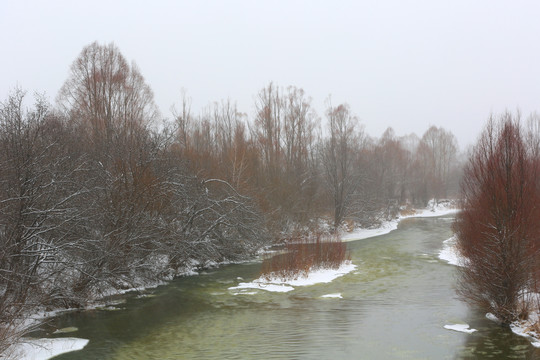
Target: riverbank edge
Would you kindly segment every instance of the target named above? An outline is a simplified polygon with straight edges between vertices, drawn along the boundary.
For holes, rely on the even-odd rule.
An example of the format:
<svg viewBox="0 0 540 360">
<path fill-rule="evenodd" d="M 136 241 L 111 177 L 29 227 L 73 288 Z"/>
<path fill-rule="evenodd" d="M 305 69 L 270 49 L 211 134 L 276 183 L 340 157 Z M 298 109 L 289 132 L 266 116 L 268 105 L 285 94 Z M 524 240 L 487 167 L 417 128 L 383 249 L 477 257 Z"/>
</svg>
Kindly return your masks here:
<svg viewBox="0 0 540 360">
<path fill-rule="evenodd" d="M 103 291 L 97 296 L 82 307 L 70 308 L 60 308 L 48 310 L 41 308 L 37 308 L 35 312 L 27 313 L 25 316 L 16 326 L 18 332 L 24 333 L 28 333 L 37 329 L 46 321 L 62 314 L 73 312 L 80 312 L 93 310 L 106 309 L 119 303 L 116 297 L 130 293 L 139 293 L 168 284 L 175 279 L 188 276 L 197 276 L 203 271 L 220 267 L 226 265 L 247 263 L 255 261 L 266 253 L 266 248 L 261 248 L 255 255 L 248 259 L 234 261 L 230 260 L 226 260 L 219 262 L 211 262 L 201 263 L 197 261 L 191 261 L 189 265 L 184 267 L 169 278 L 165 278 L 154 281 L 143 281 L 144 283 L 139 286 L 122 289 L 116 289 L 110 288 Z M 16 359 L 20 360 L 29 359 L 49 359 L 64 353 L 83 349 L 89 343 L 86 339 L 70 337 L 68 343 L 75 343 L 75 347 L 68 349 L 62 344 L 60 340 L 65 338 L 57 338 L 59 342 L 50 342 L 51 338 L 37 338 L 22 336 L 20 340 L 9 347 L 6 352 L 0 355 L 0 360 Z M 41 356 L 48 353 L 48 357 Z M 83 340 L 78 342 L 74 340 Z"/>
<path fill-rule="evenodd" d="M 526 320 L 517 320 L 510 324 L 511 331 L 516 335 L 524 337 L 530 341 L 531 345 L 537 348 L 540 348 L 540 334 L 533 329 L 540 327 L 540 314 L 536 311 L 531 311 Z M 439 259 L 446 261 L 448 264 L 460 267 L 461 266 L 466 266 L 466 259 L 462 256 L 460 254 L 457 247 L 455 234 L 452 237 L 444 241 L 443 249 L 440 250 L 439 255 Z M 525 298 L 534 298 L 533 303 L 540 304 L 540 294 L 536 293 L 523 293 L 522 296 L 525 302 Z M 486 313 L 486 318 L 494 322 L 499 324 L 500 320 L 494 315 L 490 313 Z"/>
<path fill-rule="evenodd" d="M 401 221 L 406 219 L 415 218 L 438 217 L 452 214 L 456 214 L 459 210 L 455 200 L 446 200 L 443 202 L 438 202 L 431 199 L 426 208 L 418 209 L 402 209 L 403 211 L 395 218 L 391 220 L 382 222 L 377 228 L 356 228 L 350 232 L 342 232 L 341 237 L 342 241 L 347 242 L 361 240 L 387 234 L 396 229 Z"/>
<path fill-rule="evenodd" d="M 141 292 L 156 288 L 160 286 L 168 284 L 176 278 L 199 275 L 201 272 L 209 269 L 218 268 L 225 265 L 238 264 L 259 261 L 264 255 L 273 252 L 269 249 L 273 246 L 266 246 L 257 251 L 254 257 L 245 260 L 233 261 L 226 260 L 217 263 L 213 262 L 202 264 L 196 261 L 192 262 L 191 266 L 187 266 L 180 272 L 176 273 L 174 277 L 170 279 L 161 279 L 154 282 L 149 281 L 144 285 L 125 289 L 105 290 L 102 295 L 91 301 L 86 305 L 79 308 L 57 309 L 47 311 L 41 310 L 31 314 L 24 320 L 22 326 L 26 329 L 34 329 L 47 320 L 67 312 L 95 310 L 96 309 L 109 307 L 118 304 L 114 297 L 134 292 Z M 339 236 L 343 242 L 358 241 L 390 233 L 391 231 L 396 230 L 399 224 L 403 220 L 412 218 L 435 217 L 443 216 L 459 212 L 454 201 L 449 201 L 439 202 L 431 199 L 426 208 L 421 208 L 407 209 L 404 213 L 389 221 L 384 221 L 374 228 L 362 228 L 358 227 L 349 232 L 342 230 Z M 12 352 L 20 348 L 29 341 L 41 340 L 50 338 L 33 338 L 23 337 L 20 342 L 13 344 L 9 351 Z M 53 357 L 63 353 L 83 349 L 74 349 L 54 354 Z M 29 358 L 34 358 L 30 353 Z"/>
</svg>

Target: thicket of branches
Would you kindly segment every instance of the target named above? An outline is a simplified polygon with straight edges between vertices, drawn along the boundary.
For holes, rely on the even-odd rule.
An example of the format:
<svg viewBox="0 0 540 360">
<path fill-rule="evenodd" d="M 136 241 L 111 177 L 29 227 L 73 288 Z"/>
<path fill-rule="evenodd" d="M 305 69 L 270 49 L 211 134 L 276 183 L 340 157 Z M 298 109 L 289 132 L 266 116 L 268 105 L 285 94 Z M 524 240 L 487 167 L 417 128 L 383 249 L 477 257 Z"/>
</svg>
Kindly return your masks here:
<svg viewBox="0 0 540 360">
<path fill-rule="evenodd" d="M 490 119 L 473 151 L 465 168 L 462 186 L 462 211 L 458 214 L 455 225 L 455 229 L 461 254 L 466 258 L 466 266 L 462 267 L 459 285 L 459 293 L 469 302 L 497 316 L 505 325 L 519 318 L 526 318 L 532 304 L 527 303 L 527 292 L 535 292 L 539 273 L 540 221 L 540 192 L 539 169 L 540 161 L 539 132 L 530 130 L 538 127 L 538 119 L 531 119 L 529 130 L 524 130 L 519 121 L 519 117 L 506 113 L 498 119 Z"/>
<path fill-rule="evenodd" d="M 451 197 L 457 195 L 460 172 L 457 143 L 454 135 L 442 128 L 430 127 L 421 138 L 413 134 L 398 138 L 390 127 L 379 140 L 366 134 L 358 119 L 347 104 L 333 105 L 329 102 L 323 120 L 318 117 L 303 90 L 292 86 L 284 89 L 270 83 L 257 94 L 255 107 L 257 112 L 252 120 L 229 101 L 213 104 L 198 115 L 192 114 L 189 98 L 183 97 L 181 109 L 174 114 L 181 141 L 178 145 L 193 170 L 201 174 L 225 179 L 257 202 L 274 233 L 289 232 L 313 225 L 318 218 L 331 219 L 331 225 L 337 229 L 346 221 L 369 226 L 396 214 L 399 205 L 407 203 L 424 207 L 430 199 Z"/>
<path fill-rule="evenodd" d="M 72 66 L 54 107 L 38 96 L 30 107 L 24 92 L 17 90 L 0 104 L 0 328 L 10 328 L 30 306 L 70 307 L 77 306 L 109 289 L 124 288 L 150 280 L 173 276 L 188 266 L 243 258 L 293 232 L 313 230 L 325 219 L 336 229 L 346 221 L 369 225 L 395 214 L 398 205 L 408 202 L 425 205 L 431 197 L 444 197 L 454 194 L 459 173 L 456 163 L 457 145 L 453 135 L 441 128 L 432 127 L 420 139 L 415 135 L 399 138 L 389 128 L 380 139 L 373 139 L 364 132 L 357 118 L 346 104 L 328 105 L 323 126 L 304 90 L 295 87 L 281 88 L 271 83 L 257 94 L 253 119 L 241 113 L 231 101 L 216 102 L 196 115 L 192 112 L 189 99 L 184 95 L 171 123 L 157 127 L 160 116 L 154 103 L 152 91 L 135 65 L 127 62 L 116 46 L 94 43 L 85 47 Z"/>
</svg>

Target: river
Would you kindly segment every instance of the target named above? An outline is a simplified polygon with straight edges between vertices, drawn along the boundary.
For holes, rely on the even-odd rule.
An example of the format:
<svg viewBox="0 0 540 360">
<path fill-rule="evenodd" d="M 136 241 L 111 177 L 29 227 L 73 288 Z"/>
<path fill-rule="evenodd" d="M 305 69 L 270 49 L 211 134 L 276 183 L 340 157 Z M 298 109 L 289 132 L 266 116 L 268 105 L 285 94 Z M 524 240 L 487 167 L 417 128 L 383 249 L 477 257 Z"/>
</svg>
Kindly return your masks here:
<svg viewBox="0 0 540 360">
<path fill-rule="evenodd" d="M 128 294 L 121 297 L 122 302 L 108 309 L 67 313 L 52 319 L 34 336 L 83 338 L 91 340 L 83 350 L 61 355 L 54 359 L 377 359 L 465 359 L 540 358 L 540 352 L 522 338 L 486 319 L 484 314 L 473 310 L 456 298 L 454 286 L 457 268 L 437 258 L 444 241 L 451 237 L 452 216 L 433 218 L 414 218 L 403 220 L 397 230 L 385 235 L 348 243 L 356 270 L 329 283 L 295 288 L 289 293 L 277 293 L 260 290 L 241 295 L 229 289 L 242 281 L 250 281 L 258 277 L 260 262 L 224 266 L 194 276 L 179 278 L 167 285 L 146 291 L 144 295 Z M 443 325 L 465 323 L 479 331 L 469 334 L 445 329 Z M 52 334 L 55 329 L 77 327 L 76 333 Z M 323 294 L 341 294 L 342 298 L 322 298 Z"/>
</svg>

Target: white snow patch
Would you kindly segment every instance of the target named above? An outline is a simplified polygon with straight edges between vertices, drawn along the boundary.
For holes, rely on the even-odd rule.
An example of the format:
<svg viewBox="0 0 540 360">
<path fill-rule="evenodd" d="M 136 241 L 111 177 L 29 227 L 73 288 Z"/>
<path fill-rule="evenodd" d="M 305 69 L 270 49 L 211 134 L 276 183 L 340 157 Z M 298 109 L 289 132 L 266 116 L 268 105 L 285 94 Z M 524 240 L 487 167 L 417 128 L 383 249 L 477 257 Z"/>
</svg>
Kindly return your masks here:
<svg viewBox="0 0 540 360">
<path fill-rule="evenodd" d="M 294 290 L 294 286 L 307 286 L 322 283 L 327 283 L 356 269 L 356 265 L 349 261 L 345 261 L 338 269 L 319 269 L 311 271 L 306 276 L 295 279 L 285 279 L 277 277 L 271 277 L 269 278 L 261 277 L 248 283 L 239 283 L 238 286 L 230 287 L 229 290 L 248 289 L 258 289 L 275 292 L 288 292 Z"/>
<path fill-rule="evenodd" d="M 534 312 L 530 314 L 528 319 L 523 321 L 516 321 L 510 324 L 510 328 L 515 334 L 526 338 L 530 341 L 532 345 L 536 347 L 540 347 L 540 334 L 533 330 L 533 326 L 538 320 L 538 314 Z"/>
<path fill-rule="evenodd" d="M 272 278 L 269 282 L 276 283 L 280 283 L 287 284 L 293 286 L 307 286 L 316 284 L 321 283 L 328 283 L 339 277 L 340 277 L 356 269 L 356 265 L 349 261 L 345 261 L 338 269 L 320 269 L 312 271 L 308 273 L 307 277 L 301 277 L 297 279 L 291 280 L 285 280 L 277 278 Z"/>
<path fill-rule="evenodd" d="M 255 295 L 259 292 L 255 291 L 239 291 L 241 292 L 236 292 L 232 294 L 234 295 Z"/>
<path fill-rule="evenodd" d="M 456 244 L 457 240 L 455 236 L 443 241 L 443 247 L 439 253 L 439 259 L 446 261 L 450 264 L 458 266 L 465 266 L 465 260 L 458 252 Z"/>
<path fill-rule="evenodd" d="M 540 347 L 540 334 L 534 330 L 535 326 L 540 320 L 540 316 L 536 311 L 531 311 L 527 319 L 525 320 L 517 320 L 510 324 L 511 331 L 517 335 L 527 338 L 531 343 L 535 347 Z M 522 292 L 521 296 L 522 300 L 528 300 L 534 303 L 539 303 L 536 301 L 540 300 L 540 294 L 531 292 Z M 491 313 L 487 313 L 486 318 L 499 324 L 502 323 L 495 315 Z"/>
<path fill-rule="evenodd" d="M 530 311 L 526 320 L 518 320 L 513 322 L 510 326 L 511 330 L 516 334 L 524 337 L 531 341 L 531 344 L 536 347 L 540 347 L 540 335 L 535 329 L 540 321 L 540 316 L 537 311 Z M 540 300 L 540 294 L 538 293 L 527 291 L 522 291 L 520 295 L 522 301 L 528 302 L 534 304 L 538 304 Z"/>
<path fill-rule="evenodd" d="M 14 349 L 7 350 L 11 353 L 15 355 L 17 359 L 26 360 L 35 360 L 48 359 L 61 354 L 82 349 L 88 344 L 89 340 L 85 339 L 66 337 L 68 338 L 53 338 L 31 339 L 25 339 L 20 343 L 16 345 Z"/>
<path fill-rule="evenodd" d="M 474 329 L 470 329 L 468 324 L 454 324 L 450 325 L 444 325 L 444 328 L 447 329 L 460 332 L 469 333 L 469 334 L 474 332 L 478 330 Z"/>
<path fill-rule="evenodd" d="M 342 293 L 334 293 L 330 294 L 322 295 L 321 298 L 343 298 L 341 294 Z"/>
</svg>

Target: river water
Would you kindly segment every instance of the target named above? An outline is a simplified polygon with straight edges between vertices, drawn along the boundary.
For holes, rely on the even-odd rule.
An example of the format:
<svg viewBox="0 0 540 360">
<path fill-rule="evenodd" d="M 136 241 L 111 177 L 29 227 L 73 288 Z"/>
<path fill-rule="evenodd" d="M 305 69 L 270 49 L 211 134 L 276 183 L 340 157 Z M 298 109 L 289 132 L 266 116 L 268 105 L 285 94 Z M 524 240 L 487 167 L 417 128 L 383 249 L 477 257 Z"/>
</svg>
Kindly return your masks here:
<svg viewBox="0 0 540 360">
<path fill-rule="evenodd" d="M 255 294 L 236 295 L 229 287 L 257 278 L 261 267 L 259 262 L 225 266 L 193 276 L 180 278 L 167 285 L 139 294 L 127 294 L 122 297 L 122 302 L 109 309 L 69 313 L 50 320 L 35 336 L 84 338 L 91 340 L 83 350 L 61 355 L 54 359 L 473 359 L 540 358 L 540 352 L 522 338 L 486 319 L 484 314 L 472 310 L 456 298 L 454 286 L 457 268 L 437 258 L 444 241 L 452 236 L 451 223 L 453 219 L 449 217 L 404 219 L 397 229 L 389 234 L 348 243 L 356 270 L 330 283 L 301 287 L 287 293 L 274 293 L 257 289 Z M 444 325 L 466 323 L 479 331 L 469 334 L 444 329 Z M 76 332 L 53 335 L 54 329 L 76 327 Z M 343 298 L 321 298 L 326 294 L 340 293 Z"/>
</svg>

